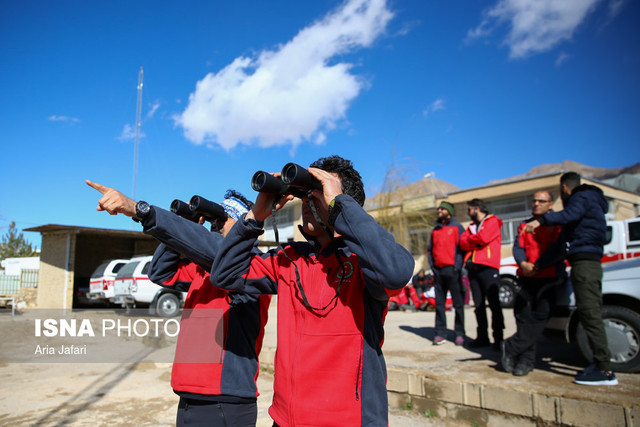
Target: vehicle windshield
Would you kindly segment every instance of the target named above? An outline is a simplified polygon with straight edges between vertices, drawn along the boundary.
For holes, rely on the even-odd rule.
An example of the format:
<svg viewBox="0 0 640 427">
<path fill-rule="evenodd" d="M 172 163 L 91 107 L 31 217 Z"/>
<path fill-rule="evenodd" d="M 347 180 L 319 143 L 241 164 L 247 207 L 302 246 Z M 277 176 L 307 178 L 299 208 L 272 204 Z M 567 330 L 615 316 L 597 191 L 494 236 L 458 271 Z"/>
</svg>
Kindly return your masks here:
<svg viewBox="0 0 640 427">
<path fill-rule="evenodd" d="M 141 274 L 144 275 L 148 275 L 149 265 L 150 267 L 150 262 L 147 262 L 143 268 Z"/>
<path fill-rule="evenodd" d="M 92 278 L 98 278 L 103 276 L 107 266 L 108 266 L 109 262 L 110 261 L 108 261 L 99 265 L 92 274 L 91 277 Z"/>
<path fill-rule="evenodd" d="M 123 266 L 118 273 L 116 277 L 118 279 L 126 277 L 132 277 L 134 272 L 140 261 L 133 261 L 135 262 L 130 262 Z"/>
<path fill-rule="evenodd" d="M 124 262 L 122 263 L 118 263 L 113 269 L 113 273 L 116 274 L 117 274 L 122 267 L 128 263 Z"/>
</svg>

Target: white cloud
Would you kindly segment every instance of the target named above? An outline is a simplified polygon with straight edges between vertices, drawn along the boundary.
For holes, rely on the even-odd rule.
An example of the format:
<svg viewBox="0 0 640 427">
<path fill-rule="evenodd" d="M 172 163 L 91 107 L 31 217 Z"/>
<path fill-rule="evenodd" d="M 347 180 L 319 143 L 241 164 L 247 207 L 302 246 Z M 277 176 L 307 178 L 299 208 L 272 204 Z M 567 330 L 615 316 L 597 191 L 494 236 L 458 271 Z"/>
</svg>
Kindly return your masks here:
<svg viewBox="0 0 640 427">
<path fill-rule="evenodd" d="M 443 99 L 439 98 L 440 99 L 437 99 L 424 110 L 423 111 L 423 116 L 427 116 L 431 113 L 441 110 L 445 110 L 445 102 Z"/>
<path fill-rule="evenodd" d="M 618 15 L 623 8 L 626 4 L 628 0 L 611 0 L 608 7 L 609 11 L 609 15 L 610 19 L 611 19 Z"/>
<path fill-rule="evenodd" d="M 149 111 L 146 116 L 148 118 L 152 118 L 160 106 L 160 102 L 159 101 L 155 101 L 151 106 L 150 110 Z"/>
<path fill-rule="evenodd" d="M 80 122 L 80 119 L 74 117 L 62 116 L 52 115 L 47 118 L 47 120 L 52 121 L 56 121 L 70 123 L 76 123 Z"/>
<path fill-rule="evenodd" d="M 303 29 L 291 40 L 273 50 L 265 50 L 253 58 L 239 57 L 217 73 L 210 73 L 197 83 L 195 92 L 190 95 L 188 105 L 181 115 L 174 117 L 176 124 L 184 128 L 185 137 L 196 144 L 215 143 L 228 150 L 239 144 L 256 144 L 262 147 L 290 144 L 294 147 L 304 141 L 323 142 L 327 132 L 335 127 L 337 122 L 345 117 L 347 108 L 365 86 L 365 81 L 351 73 L 351 64 L 334 60 L 336 56 L 369 46 L 382 34 L 392 14 L 386 7 L 385 0 L 350 0 L 321 20 Z"/>
<path fill-rule="evenodd" d="M 533 54 L 547 51 L 564 41 L 572 39 L 574 33 L 578 27 L 601 0 L 498 0 L 497 4 L 485 12 L 483 21 L 476 28 L 469 31 L 467 35 L 467 41 L 482 37 L 486 37 L 493 29 L 502 24 L 507 24 L 510 30 L 504 42 L 510 48 L 510 58 L 521 58 Z M 624 1 L 620 0 L 612 0 L 611 8 L 620 8 L 616 4 Z"/>
<path fill-rule="evenodd" d="M 568 60 L 570 55 L 569 55 L 565 52 L 560 52 L 555 62 L 556 67 L 557 66 L 559 66 L 563 63 Z"/>
<path fill-rule="evenodd" d="M 129 124 L 125 124 L 121 133 L 117 138 L 118 140 L 123 141 L 131 140 L 135 140 L 136 136 L 136 131 L 134 127 Z M 146 136 L 142 131 L 140 134 L 140 138 L 144 138 Z"/>
</svg>

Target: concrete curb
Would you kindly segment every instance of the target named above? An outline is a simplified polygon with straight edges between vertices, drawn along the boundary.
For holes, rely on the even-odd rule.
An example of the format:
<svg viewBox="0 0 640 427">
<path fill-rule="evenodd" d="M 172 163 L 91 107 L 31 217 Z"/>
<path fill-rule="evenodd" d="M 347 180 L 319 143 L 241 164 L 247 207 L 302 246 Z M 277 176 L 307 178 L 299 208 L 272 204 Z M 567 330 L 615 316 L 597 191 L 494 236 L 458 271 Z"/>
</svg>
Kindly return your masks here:
<svg viewBox="0 0 640 427">
<path fill-rule="evenodd" d="M 425 376 L 419 373 L 402 370 L 390 369 L 388 373 L 388 382 L 389 406 L 401 409 L 409 407 L 421 413 L 429 412 L 440 418 L 456 419 L 480 425 L 502 425 L 506 420 L 519 425 L 539 425 L 541 420 L 544 424 L 551 424 L 575 426 L 632 426 L 637 425 L 640 418 L 640 408 L 617 405 L 516 390 L 491 385 L 454 381 L 444 378 Z"/>
</svg>

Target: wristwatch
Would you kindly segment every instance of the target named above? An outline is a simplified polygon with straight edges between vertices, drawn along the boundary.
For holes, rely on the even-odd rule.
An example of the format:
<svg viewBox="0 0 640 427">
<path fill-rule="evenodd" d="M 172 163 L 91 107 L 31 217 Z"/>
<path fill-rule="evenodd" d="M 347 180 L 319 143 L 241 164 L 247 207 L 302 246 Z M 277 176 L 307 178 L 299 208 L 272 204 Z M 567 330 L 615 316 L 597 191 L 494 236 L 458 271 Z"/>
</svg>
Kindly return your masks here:
<svg viewBox="0 0 640 427">
<path fill-rule="evenodd" d="M 143 220 L 149 215 L 150 211 L 150 206 L 147 202 L 143 201 L 139 201 L 136 205 L 136 213 L 134 218 L 133 216 L 133 220 L 137 222 L 141 222 Z"/>
</svg>

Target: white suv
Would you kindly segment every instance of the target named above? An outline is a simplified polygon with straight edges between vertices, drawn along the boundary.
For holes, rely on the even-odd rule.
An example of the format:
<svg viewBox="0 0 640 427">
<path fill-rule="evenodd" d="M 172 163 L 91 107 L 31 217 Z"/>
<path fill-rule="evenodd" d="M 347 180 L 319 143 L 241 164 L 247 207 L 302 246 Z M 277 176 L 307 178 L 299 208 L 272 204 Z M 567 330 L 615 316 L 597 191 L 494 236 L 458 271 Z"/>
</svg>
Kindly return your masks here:
<svg viewBox="0 0 640 427">
<path fill-rule="evenodd" d="M 95 269 L 91 276 L 89 286 L 89 292 L 86 297 L 91 300 L 103 300 L 113 302 L 114 292 L 113 286 L 116 275 L 123 266 L 130 261 L 126 259 L 113 259 L 102 263 Z"/>
<path fill-rule="evenodd" d="M 603 264 L 603 278 L 602 285 L 603 305 L 602 314 L 611 355 L 612 370 L 620 372 L 640 372 L 640 257 L 629 260 L 617 261 Z M 563 341 L 576 342 L 583 356 L 588 360 L 592 360 L 592 354 L 585 331 L 579 321 L 575 305 L 575 299 L 571 283 L 568 279 L 566 285 L 558 286 L 556 305 L 546 326 L 545 334 L 550 337 L 561 337 Z"/>
<path fill-rule="evenodd" d="M 177 292 L 154 284 L 148 277 L 148 270 L 153 256 L 145 256 L 133 258 L 124 266 L 119 271 L 114 284 L 114 294 L 115 302 L 121 304 L 125 307 L 132 306 L 149 306 L 151 314 L 157 314 L 162 317 L 172 317 L 178 314 L 186 296 L 186 292 Z"/>
</svg>

